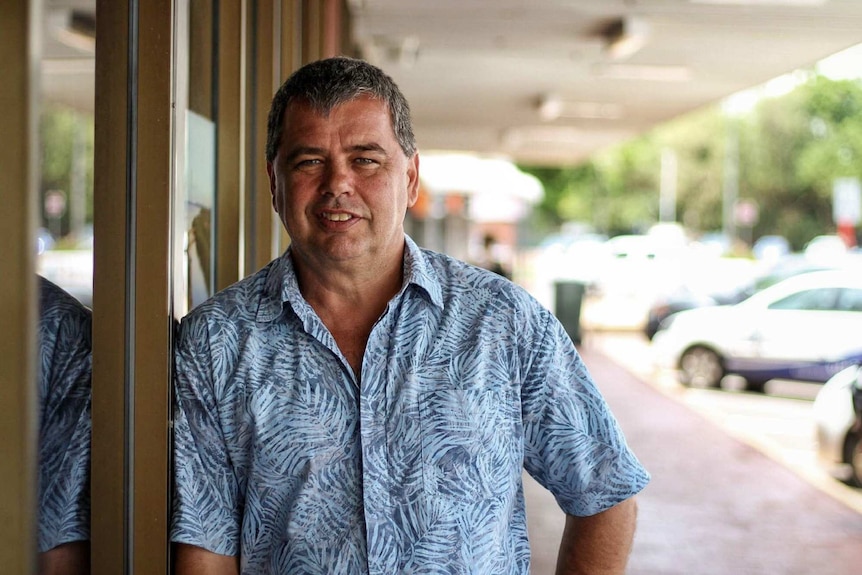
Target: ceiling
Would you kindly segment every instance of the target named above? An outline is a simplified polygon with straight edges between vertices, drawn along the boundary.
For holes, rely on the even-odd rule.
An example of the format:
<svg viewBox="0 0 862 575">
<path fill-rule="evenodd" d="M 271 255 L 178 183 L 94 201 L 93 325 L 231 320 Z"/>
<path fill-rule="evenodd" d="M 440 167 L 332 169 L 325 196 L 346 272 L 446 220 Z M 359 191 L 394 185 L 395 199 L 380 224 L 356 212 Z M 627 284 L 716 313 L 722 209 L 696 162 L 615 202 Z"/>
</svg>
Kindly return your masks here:
<svg viewBox="0 0 862 575">
<path fill-rule="evenodd" d="M 607 145 L 623 141 L 658 124 L 736 92 L 754 86 L 862 42 L 862 0 L 496 0 L 356 0 L 351 3 L 355 19 L 353 35 L 364 57 L 388 70 L 410 100 L 420 149 L 464 150 L 503 155 L 524 162 L 559 164 L 574 163 Z M 643 46 L 630 56 L 616 59 L 608 52 L 608 37 L 625 17 L 632 31 L 645 30 Z"/>
<path fill-rule="evenodd" d="M 352 37 L 362 56 L 390 72 L 410 101 L 420 150 L 472 151 L 484 155 L 503 156 L 526 163 L 567 164 L 579 162 L 601 148 L 627 139 L 670 119 L 819 60 L 862 41 L 862 0 L 421 0 L 347 0 L 353 19 Z M 93 107 L 93 43 L 79 42 L 86 34 L 65 35 L 63 30 L 86 28 L 89 22 L 72 19 L 72 7 L 94 14 L 95 0 L 44 0 L 42 84 L 47 97 L 82 107 Z M 625 31 L 644 32 L 640 49 L 626 57 L 615 58 L 608 50 L 609 39 Z"/>
</svg>

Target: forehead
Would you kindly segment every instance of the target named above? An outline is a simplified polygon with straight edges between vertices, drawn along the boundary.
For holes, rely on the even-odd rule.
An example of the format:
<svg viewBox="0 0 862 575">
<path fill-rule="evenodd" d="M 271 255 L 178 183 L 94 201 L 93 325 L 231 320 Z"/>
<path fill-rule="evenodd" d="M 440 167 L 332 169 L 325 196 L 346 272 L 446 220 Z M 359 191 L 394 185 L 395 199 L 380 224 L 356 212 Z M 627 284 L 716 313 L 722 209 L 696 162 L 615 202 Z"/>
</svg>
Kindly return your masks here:
<svg viewBox="0 0 862 575">
<path fill-rule="evenodd" d="M 285 141 L 293 140 L 328 132 L 376 134 L 380 137 L 389 136 L 395 142 L 395 134 L 388 105 L 385 101 L 365 96 L 360 96 L 337 105 L 326 111 L 316 108 L 304 100 L 292 102 L 285 111 L 283 122 Z"/>
</svg>

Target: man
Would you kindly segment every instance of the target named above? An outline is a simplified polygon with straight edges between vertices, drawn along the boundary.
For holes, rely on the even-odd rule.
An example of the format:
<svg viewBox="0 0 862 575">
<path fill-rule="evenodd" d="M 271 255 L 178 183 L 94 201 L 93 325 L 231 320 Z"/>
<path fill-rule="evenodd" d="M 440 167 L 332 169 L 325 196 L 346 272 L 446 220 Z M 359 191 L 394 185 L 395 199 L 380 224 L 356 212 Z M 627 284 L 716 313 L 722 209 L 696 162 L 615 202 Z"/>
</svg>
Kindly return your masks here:
<svg viewBox="0 0 862 575">
<path fill-rule="evenodd" d="M 268 125 L 267 166 L 274 207 L 292 239 L 284 256 L 193 310 L 180 325 L 176 361 L 175 465 L 176 491 L 173 525 L 177 574 L 457 573 L 528 574 L 529 554 L 521 476 L 522 466 L 553 492 L 568 517 L 559 560 L 559 573 L 623 573 L 636 525 L 634 496 L 648 481 L 560 323 L 521 288 L 493 273 L 420 248 L 404 234 L 403 220 L 418 195 L 419 163 L 407 103 L 389 76 L 359 59 L 335 58 L 309 64 L 292 75 L 274 97 Z"/>
<path fill-rule="evenodd" d="M 44 278 L 38 276 L 40 314 L 38 331 L 39 337 L 39 496 L 38 546 L 40 575 L 89 575 L 90 455 L 91 405 L 91 311 L 63 289 Z"/>
</svg>

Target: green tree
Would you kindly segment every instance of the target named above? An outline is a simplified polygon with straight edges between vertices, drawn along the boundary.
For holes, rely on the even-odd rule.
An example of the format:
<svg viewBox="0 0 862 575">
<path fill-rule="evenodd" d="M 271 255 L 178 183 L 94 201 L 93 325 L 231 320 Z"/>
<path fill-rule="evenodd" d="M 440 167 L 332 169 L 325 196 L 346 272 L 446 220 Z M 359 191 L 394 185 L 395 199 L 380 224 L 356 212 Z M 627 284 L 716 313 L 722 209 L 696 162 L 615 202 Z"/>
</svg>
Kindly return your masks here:
<svg viewBox="0 0 862 575">
<path fill-rule="evenodd" d="M 798 250 L 815 235 L 833 232 L 832 209 L 832 190 L 835 177 L 862 177 L 862 84 L 858 81 L 837 81 L 813 74 L 808 81 L 786 95 L 761 100 L 752 112 L 739 118 L 729 118 L 716 106 L 710 106 L 664 124 L 646 134 L 599 153 L 578 166 L 555 168 L 522 167 L 542 180 L 547 194 L 539 209 L 549 224 L 573 220 L 589 222 L 610 235 L 641 229 L 657 221 L 662 150 L 673 150 L 677 159 L 677 217 L 693 234 L 722 229 L 725 164 L 732 129 L 738 139 L 738 198 L 755 200 L 761 210 L 752 238 L 767 234 L 784 234 Z"/>
<path fill-rule="evenodd" d="M 761 101 L 753 115 L 753 125 L 750 137 L 753 143 L 751 155 L 746 159 L 748 167 L 746 182 L 752 194 L 761 203 L 761 218 L 756 230 L 759 234 L 778 233 L 785 235 L 798 250 L 813 236 L 834 231 L 832 216 L 832 189 L 835 178 L 862 176 L 862 119 L 862 85 L 854 81 L 837 81 L 815 75 L 809 81 L 785 96 Z"/>
<path fill-rule="evenodd" d="M 82 194 L 82 214 L 78 214 L 85 223 L 92 222 L 93 198 L 93 142 L 94 136 L 92 116 L 70 108 L 59 106 L 49 106 L 44 109 L 40 119 L 40 143 L 41 149 L 40 184 L 41 198 L 44 199 L 46 193 L 52 190 L 60 190 L 67 199 L 67 209 L 60 222 L 60 235 L 68 234 L 70 223 L 71 193 L 78 191 Z M 48 215 L 44 213 L 44 202 L 40 202 L 43 206 L 42 225 L 48 226 Z"/>
</svg>

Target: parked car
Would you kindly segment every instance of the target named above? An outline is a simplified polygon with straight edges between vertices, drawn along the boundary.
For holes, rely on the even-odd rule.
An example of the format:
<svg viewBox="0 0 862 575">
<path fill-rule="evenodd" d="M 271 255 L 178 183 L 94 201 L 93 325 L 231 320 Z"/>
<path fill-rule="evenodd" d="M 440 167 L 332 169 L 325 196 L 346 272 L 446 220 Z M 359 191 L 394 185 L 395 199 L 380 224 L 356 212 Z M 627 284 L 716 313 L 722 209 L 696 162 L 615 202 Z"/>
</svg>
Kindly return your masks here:
<svg viewBox="0 0 862 575">
<path fill-rule="evenodd" d="M 791 253 L 791 247 L 789 241 L 781 235 L 765 235 L 757 239 L 752 246 L 752 254 L 757 260 L 766 261 L 777 261 Z"/>
<path fill-rule="evenodd" d="M 39 227 L 37 231 L 36 243 L 37 249 L 37 255 L 40 255 L 46 251 L 51 249 L 54 247 L 55 241 L 53 236 L 50 231 L 43 227 Z"/>
<path fill-rule="evenodd" d="M 803 252 L 806 258 L 812 261 L 829 264 L 841 261 L 848 252 L 848 247 L 842 238 L 837 235 L 821 235 L 813 238 L 805 245 Z"/>
<path fill-rule="evenodd" d="M 665 320 L 672 315 L 682 311 L 698 308 L 738 303 L 750 296 L 754 291 L 753 285 L 745 285 L 726 292 L 705 294 L 683 287 L 667 295 L 660 296 L 649 306 L 644 332 L 649 339 L 653 339 L 656 333 L 665 327 Z"/>
<path fill-rule="evenodd" d="M 862 365 L 854 365 L 841 371 L 828 380 L 816 397 L 813 408 L 815 422 L 818 456 L 820 463 L 831 475 L 856 487 L 862 487 Z"/>
<path fill-rule="evenodd" d="M 862 271 L 831 270 L 805 273 L 788 278 L 758 292 L 738 304 L 694 309 L 677 313 L 666 320 L 667 327 L 656 334 L 652 342 L 657 364 L 678 369 L 680 383 L 717 388 L 725 375 L 734 374 L 746 378 L 750 390 L 762 392 L 767 381 L 777 378 L 806 381 L 824 382 L 843 368 L 862 361 L 862 342 L 854 335 L 862 333 Z"/>
<path fill-rule="evenodd" d="M 650 340 L 663 326 L 664 320 L 673 314 L 690 309 L 720 305 L 730 305 L 742 302 L 753 294 L 782 280 L 799 274 L 830 269 L 838 269 L 837 266 L 830 266 L 810 262 L 801 255 L 795 254 L 788 254 L 779 259 L 765 271 L 759 274 L 751 280 L 728 289 L 710 291 L 706 293 L 683 286 L 672 293 L 660 296 L 650 306 L 644 332 Z"/>
</svg>

